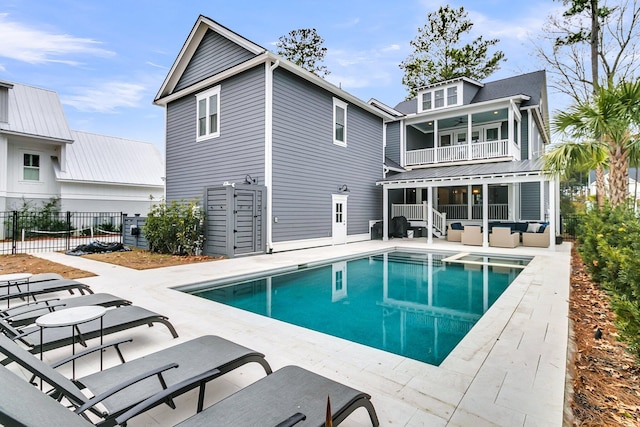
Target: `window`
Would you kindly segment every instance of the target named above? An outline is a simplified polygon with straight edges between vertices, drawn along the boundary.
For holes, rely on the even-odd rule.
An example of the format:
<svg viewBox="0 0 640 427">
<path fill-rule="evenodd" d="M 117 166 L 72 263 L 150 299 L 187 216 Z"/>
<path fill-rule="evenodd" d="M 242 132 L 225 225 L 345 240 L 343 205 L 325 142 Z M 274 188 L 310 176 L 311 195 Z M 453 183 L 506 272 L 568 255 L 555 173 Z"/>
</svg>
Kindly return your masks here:
<svg viewBox="0 0 640 427">
<path fill-rule="evenodd" d="M 432 109 L 431 92 L 427 92 L 422 94 L 422 109 L 423 111 Z"/>
<path fill-rule="evenodd" d="M 220 120 L 219 114 L 220 106 L 220 86 L 218 86 L 197 95 L 197 136 L 196 140 L 200 141 L 220 136 L 220 128 L 219 130 Z"/>
<path fill-rule="evenodd" d="M 486 131 L 486 141 L 497 141 L 499 138 L 498 133 L 499 129 L 496 127 L 492 128 L 487 128 Z"/>
<path fill-rule="evenodd" d="M 40 168 L 39 159 L 39 155 L 25 153 L 23 157 L 23 180 L 35 181 L 39 181 L 39 172 Z"/>
<path fill-rule="evenodd" d="M 445 106 L 444 101 L 445 103 L 444 96 L 444 89 L 439 89 L 434 92 L 434 107 L 436 108 L 440 108 Z"/>
<path fill-rule="evenodd" d="M 457 86 L 455 86 L 447 88 L 447 104 L 448 106 L 457 105 L 458 101 L 457 100 Z"/>
<path fill-rule="evenodd" d="M 333 111 L 334 133 L 334 144 L 343 146 L 347 146 L 347 104 L 339 99 L 333 98 Z"/>
</svg>

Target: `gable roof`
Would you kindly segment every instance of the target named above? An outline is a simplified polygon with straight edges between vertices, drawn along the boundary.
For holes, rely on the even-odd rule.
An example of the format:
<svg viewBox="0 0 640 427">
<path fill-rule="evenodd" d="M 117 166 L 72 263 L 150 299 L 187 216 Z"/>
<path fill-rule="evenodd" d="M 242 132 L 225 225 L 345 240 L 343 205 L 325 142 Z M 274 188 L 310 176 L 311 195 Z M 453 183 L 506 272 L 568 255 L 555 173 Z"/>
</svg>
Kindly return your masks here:
<svg viewBox="0 0 640 427">
<path fill-rule="evenodd" d="M 164 183 L 163 178 L 165 174 L 164 167 L 164 162 L 159 151 L 154 144 L 149 143 L 78 131 L 71 131 L 75 143 L 66 146 L 66 166 L 64 172 L 58 163 L 54 161 L 56 177 L 59 181 L 75 181 L 110 184 L 163 187 Z"/>
<path fill-rule="evenodd" d="M 541 105 L 541 102 L 546 102 L 546 74 L 545 70 L 542 70 L 529 73 L 484 83 L 470 102 L 471 105 L 478 103 L 502 99 L 519 96 L 522 96 L 521 107 Z M 417 97 L 412 99 L 403 101 L 398 104 L 395 109 L 406 114 L 417 114 Z"/>
<path fill-rule="evenodd" d="M 8 123 L 0 122 L 0 133 L 6 133 L 53 140 L 69 143 L 73 140 L 62 105 L 56 92 L 31 86 L 16 83 L 2 82 L 4 87 L 8 88 Z"/>
<path fill-rule="evenodd" d="M 284 58 L 239 35 L 211 19 L 200 15 L 158 92 L 154 100 L 155 105 L 165 105 L 169 102 L 187 95 L 192 94 L 211 86 L 225 79 L 261 64 L 268 63 L 276 67 L 281 67 L 310 82 L 326 90 L 340 98 L 386 120 L 391 120 L 395 118 L 390 112 L 375 105 L 371 105 L 341 89 L 337 86 Z M 214 31 L 233 42 L 238 44 L 253 53 L 254 57 L 228 69 L 211 76 L 186 88 L 176 90 L 179 81 L 202 40 L 209 29 Z"/>
</svg>

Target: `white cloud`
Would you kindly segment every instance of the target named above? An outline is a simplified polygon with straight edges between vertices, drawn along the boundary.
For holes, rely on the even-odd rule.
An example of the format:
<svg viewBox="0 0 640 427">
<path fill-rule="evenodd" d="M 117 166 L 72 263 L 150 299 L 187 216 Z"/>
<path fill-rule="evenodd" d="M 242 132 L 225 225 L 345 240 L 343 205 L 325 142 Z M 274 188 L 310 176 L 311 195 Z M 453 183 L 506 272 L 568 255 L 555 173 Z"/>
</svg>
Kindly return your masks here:
<svg viewBox="0 0 640 427">
<path fill-rule="evenodd" d="M 158 68 L 163 70 L 167 70 L 170 68 L 163 65 L 154 63 L 155 62 L 147 61 L 146 64 L 150 66 Z"/>
<path fill-rule="evenodd" d="M 90 55 L 108 57 L 116 54 L 100 47 L 101 43 L 92 39 L 75 37 L 67 34 L 56 34 L 38 29 L 19 22 L 9 20 L 9 14 L 0 14 L 0 56 L 32 64 L 51 63 L 62 63 L 70 65 L 79 65 L 78 60 L 69 57 L 73 55 Z"/>
<path fill-rule="evenodd" d="M 146 89 L 145 85 L 119 81 L 113 81 L 111 82 L 104 82 L 97 86 L 80 88 L 76 89 L 77 94 L 73 95 L 61 95 L 61 102 L 78 110 L 83 112 L 114 113 L 119 109 L 125 107 L 137 107 L 141 105 L 141 101 L 147 98 Z"/>
</svg>

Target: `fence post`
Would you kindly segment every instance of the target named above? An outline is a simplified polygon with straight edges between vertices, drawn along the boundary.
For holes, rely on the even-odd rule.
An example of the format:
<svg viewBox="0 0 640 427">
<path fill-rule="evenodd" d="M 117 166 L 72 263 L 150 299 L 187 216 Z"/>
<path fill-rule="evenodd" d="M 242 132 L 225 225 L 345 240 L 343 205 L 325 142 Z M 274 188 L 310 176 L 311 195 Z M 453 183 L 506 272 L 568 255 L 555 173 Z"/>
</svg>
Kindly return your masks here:
<svg viewBox="0 0 640 427">
<path fill-rule="evenodd" d="M 66 251 L 70 251 L 71 222 L 71 212 L 67 210 L 66 215 L 67 230 L 66 237 Z"/>
<path fill-rule="evenodd" d="M 12 234 L 12 251 L 11 253 L 15 255 L 17 252 L 16 238 L 18 230 L 18 211 L 13 210 L 15 211 L 12 211 Z"/>
</svg>

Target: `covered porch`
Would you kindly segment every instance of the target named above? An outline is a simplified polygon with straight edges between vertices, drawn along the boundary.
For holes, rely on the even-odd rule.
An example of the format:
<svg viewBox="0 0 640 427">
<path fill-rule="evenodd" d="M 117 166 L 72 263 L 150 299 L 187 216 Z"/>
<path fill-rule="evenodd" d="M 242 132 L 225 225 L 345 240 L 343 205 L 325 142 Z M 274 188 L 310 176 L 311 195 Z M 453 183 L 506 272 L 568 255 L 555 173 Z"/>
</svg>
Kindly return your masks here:
<svg viewBox="0 0 640 427">
<path fill-rule="evenodd" d="M 515 222 L 547 222 L 550 248 L 554 250 L 556 232 L 559 222 L 558 202 L 559 198 L 557 179 L 543 173 L 539 162 L 525 160 L 513 162 L 452 166 L 415 170 L 397 174 L 378 182 L 383 188 L 383 238 L 387 239 L 389 235 L 389 224 L 392 217 L 403 216 L 414 226 L 425 227 L 427 242 L 432 244 L 434 237 L 445 237 L 447 225 L 453 222 L 460 222 L 464 225 L 478 225 L 482 227 L 482 247 L 489 246 L 490 223 L 498 221 Z"/>
</svg>

